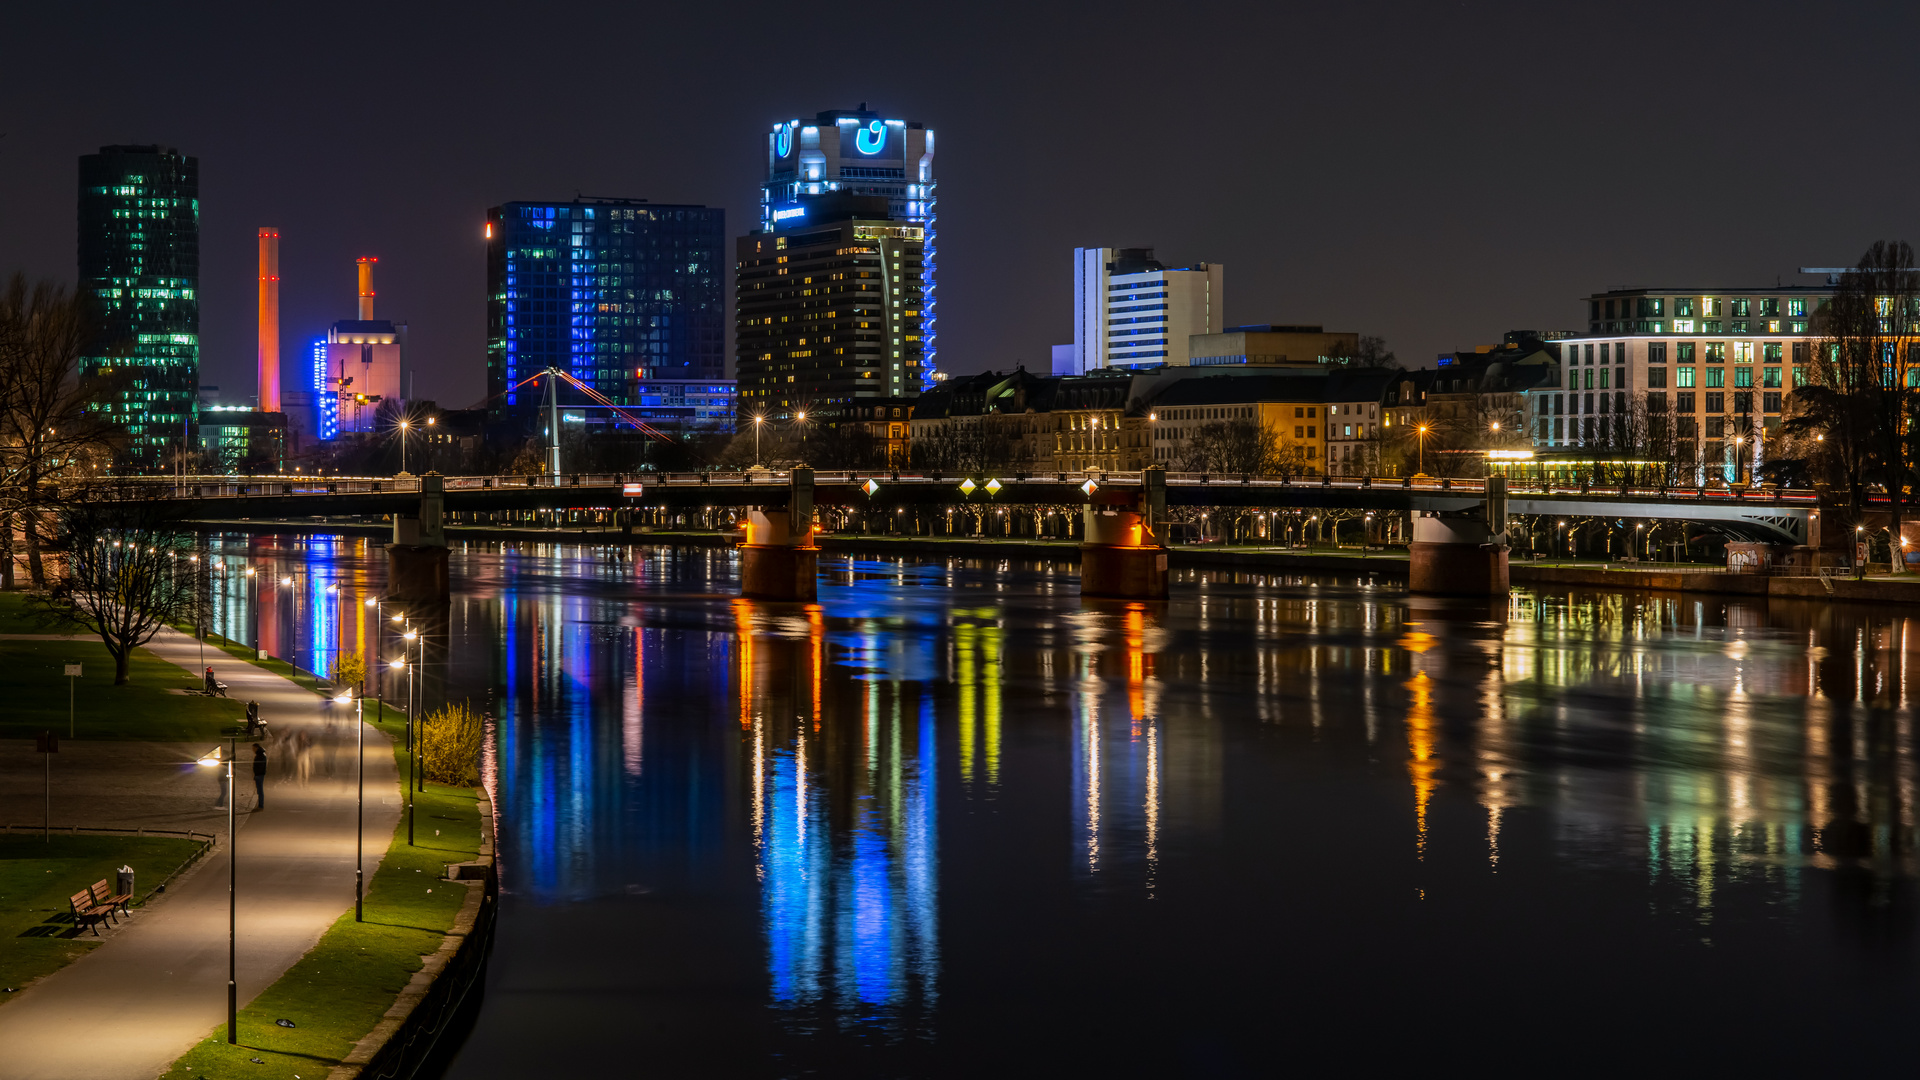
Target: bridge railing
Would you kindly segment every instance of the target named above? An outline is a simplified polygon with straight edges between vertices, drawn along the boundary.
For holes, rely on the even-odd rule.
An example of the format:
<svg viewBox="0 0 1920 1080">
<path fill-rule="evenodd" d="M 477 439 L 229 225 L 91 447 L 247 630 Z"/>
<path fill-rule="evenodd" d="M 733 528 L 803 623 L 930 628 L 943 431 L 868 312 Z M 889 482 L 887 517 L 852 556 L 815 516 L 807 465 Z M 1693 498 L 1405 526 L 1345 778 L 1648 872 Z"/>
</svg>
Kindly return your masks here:
<svg viewBox="0 0 1920 1080">
<path fill-rule="evenodd" d="M 143 488 L 173 498 L 223 498 L 419 492 L 420 477 L 280 476 L 259 477 L 203 476 L 130 478 Z M 789 483 L 789 470 L 756 469 L 735 471 L 567 473 L 557 477 L 534 475 L 444 476 L 445 490 L 606 487 L 637 483 L 650 487 L 706 486 L 719 488 Z M 1806 489 L 1627 485 L 1606 486 L 1549 481 L 1509 480 L 1508 496 L 1546 496 L 1763 505 L 1814 505 L 1818 493 Z M 1233 473 L 1171 472 L 1165 476 L 1169 486 L 1258 488 L 1282 492 L 1301 490 L 1379 490 L 1475 496 L 1485 494 L 1485 478 L 1333 476 L 1261 477 Z M 816 471 L 815 484 L 848 484 L 873 479 L 883 484 L 956 485 L 970 477 L 933 471 L 900 472 L 877 469 Z M 1090 478 L 1103 485 L 1137 485 L 1143 482 L 1139 471 L 1073 472 L 1010 471 L 990 477 L 1008 485 L 1029 482 L 1082 484 Z M 1886 495 L 1869 496 L 1869 504 L 1886 501 Z"/>
</svg>

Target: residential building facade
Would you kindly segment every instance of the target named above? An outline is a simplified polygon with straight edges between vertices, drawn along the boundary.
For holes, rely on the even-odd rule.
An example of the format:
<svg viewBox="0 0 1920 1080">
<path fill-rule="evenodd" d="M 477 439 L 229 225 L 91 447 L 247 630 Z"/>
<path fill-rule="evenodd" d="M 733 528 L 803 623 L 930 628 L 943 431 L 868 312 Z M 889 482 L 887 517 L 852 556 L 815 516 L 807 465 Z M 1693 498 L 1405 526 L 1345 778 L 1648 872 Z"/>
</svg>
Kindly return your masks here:
<svg viewBox="0 0 1920 1080">
<path fill-rule="evenodd" d="M 1700 477 L 1733 479 L 1764 458 L 1793 390 L 1812 381 L 1816 313 L 1834 294 L 1834 287 L 1785 286 L 1766 289 L 1621 289 L 1588 296 L 1588 332 L 1559 342 L 1565 383 L 1529 393 L 1528 411 L 1533 444 L 1543 447 L 1636 448 L 1655 458 L 1698 468 Z"/>
<path fill-rule="evenodd" d="M 560 405 L 599 418 L 613 415 L 607 404 L 633 409 L 655 393 L 647 388 L 654 381 L 712 383 L 725 382 L 724 210 L 700 205 L 653 204 L 637 199 L 580 199 L 560 202 L 509 202 L 488 210 L 486 229 L 488 260 L 488 406 L 490 423 L 522 431 L 537 430 L 546 387 L 534 377 L 553 366 L 579 380 L 587 392 L 562 384 Z"/>
<path fill-rule="evenodd" d="M 1320 326 L 1263 324 L 1231 327 L 1220 333 L 1196 334 L 1189 341 L 1187 364 L 1191 366 L 1298 365 L 1334 365 L 1353 355 L 1358 347 L 1358 334 L 1351 332 L 1327 332 Z"/>
<path fill-rule="evenodd" d="M 199 389 L 199 244 L 198 161 L 170 147 L 108 146 L 80 159 L 78 202 L 78 289 L 91 302 L 97 333 L 80 365 L 83 377 L 103 380 L 107 392 L 88 405 L 125 429 L 129 437 L 126 454 L 133 469 L 161 468 L 169 450 L 186 451 L 195 445 Z"/>
</svg>

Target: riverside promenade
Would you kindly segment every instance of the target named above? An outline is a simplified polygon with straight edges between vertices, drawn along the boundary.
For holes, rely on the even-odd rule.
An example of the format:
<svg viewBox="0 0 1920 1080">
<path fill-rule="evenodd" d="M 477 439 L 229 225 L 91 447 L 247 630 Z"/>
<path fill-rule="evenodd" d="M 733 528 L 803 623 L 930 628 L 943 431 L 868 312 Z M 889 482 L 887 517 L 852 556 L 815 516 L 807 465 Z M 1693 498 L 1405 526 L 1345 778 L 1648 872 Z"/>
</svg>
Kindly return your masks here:
<svg viewBox="0 0 1920 1080">
<path fill-rule="evenodd" d="M 126 828 L 189 828 L 220 837 L 215 850 L 90 953 L 0 1004 L 0 1080 L 150 1080 L 226 1020 L 229 847 L 215 768 L 194 764 L 211 746 L 133 742 L 64 742 L 54 772 L 54 824 Z M 283 759 L 270 761 L 265 808 L 255 810 L 251 744 L 243 739 L 235 772 L 238 837 L 238 993 L 242 1008 L 297 961 L 353 902 L 355 835 L 355 714 L 269 672 L 210 648 L 204 654 L 233 699 L 258 701 Z M 369 724 L 365 732 L 366 878 L 371 881 L 401 812 L 399 784 L 390 741 Z M 10 768 L 0 779 L 0 820 L 29 823 L 41 819 L 37 760 L 30 786 Z M 164 630 L 148 649 L 196 675 L 202 669 L 199 644 L 187 636 Z"/>
</svg>

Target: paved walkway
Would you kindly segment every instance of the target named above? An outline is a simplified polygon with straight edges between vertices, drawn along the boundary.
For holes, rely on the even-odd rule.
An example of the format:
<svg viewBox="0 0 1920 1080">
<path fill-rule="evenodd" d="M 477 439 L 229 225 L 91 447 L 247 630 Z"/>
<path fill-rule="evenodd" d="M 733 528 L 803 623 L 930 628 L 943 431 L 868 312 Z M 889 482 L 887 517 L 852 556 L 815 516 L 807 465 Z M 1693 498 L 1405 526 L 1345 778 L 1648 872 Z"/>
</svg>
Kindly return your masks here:
<svg viewBox="0 0 1920 1080">
<path fill-rule="evenodd" d="M 92 756 L 69 760 L 67 743 L 60 754 L 70 778 L 55 777 L 55 818 L 83 824 L 192 828 L 221 835 L 218 847 L 158 902 L 137 912 L 126 928 L 76 962 L 17 995 L 0 1008 L 0 1079 L 148 1080 L 226 1020 L 228 857 L 224 811 L 212 808 L 218 792 L 213 769 L 193 767 L 190 760 L 208 748 L 118 742 L 92 745 Z M 352 904 L 355 831 L 354 738 L 352 715 L 277 676 L 209 649 L 207 655 L 232 698 L 257 700 L 284 753 L 270 770 L 265 809 L 255 812 L 249 748 L 242 742 L 239 768 L 238 987 L 243 1007 L 310 949 L 327 927 Z M 388 740 L 371 727 L 366 729 L 366 876 L 370 881 L 400 814 L 399 782 Z M 163 658 L 198 673 L 198 645 L 188 636 L 167 632 L 149 647 Z M 101 792 L 120 792 L 124 783 L 138 805 L 117 808 Z M 62 815 L 62 796 L 93 811 Z M 301 735 L 310 741 L 304 770 L 297 767 Z"/>
</svg>

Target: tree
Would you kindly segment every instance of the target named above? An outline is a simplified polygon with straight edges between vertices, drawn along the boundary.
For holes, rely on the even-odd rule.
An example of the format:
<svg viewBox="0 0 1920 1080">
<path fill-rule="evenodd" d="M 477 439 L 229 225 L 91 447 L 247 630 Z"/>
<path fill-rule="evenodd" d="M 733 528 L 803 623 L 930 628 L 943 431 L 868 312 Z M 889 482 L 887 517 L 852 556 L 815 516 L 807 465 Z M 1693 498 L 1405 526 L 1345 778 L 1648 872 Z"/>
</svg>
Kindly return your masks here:
<svg viewBox="0 0 1920 1080">
<path fill-rule="evenodd" d="M 1211 422 L 1200 426 L 1190 434 L 1180 468 L 1186 471 L 1243 475 L 1270 475 L 1293 464 L 1295 472 L 1304 471 L 1304 460 L 1283 452 L 1277 433 L 1252 418 Z"/>
<path fill-rule="evenodd" d="M 45 515 L 77 482 L 92 478 L 110 450 L 116 429 L 88 405 L 105 387 L 82 382 L 78 376 L 80 359 L 95 338 L 86 298 L 57 284 L 42 282 L 30 286 L 23 275 L 15 275 L 0 294 L 0 512 L 23 526 L 33 587 L 46 585 L 41 553 L 46 538 Z M 3 578 L 11 586 L 12 560 L 9 550 Z M 8 549 L 11 545 L 11 522 L 0 520 L 8 531 Z"/>
<path fill-rule="evenodd" d="M 1905 509 L 1914 449 L 1915 376 L 1920 374 L 1920 273 L 1914 270 L 1914 252 L 1906 242 L 1879 241 L 1864 253 L 1855 269 L 1842 275 L 1833 299 L 1815 315 L 1820 336 L 1814 347 L 1812 385 L 1795 392 L 1801 409 L 1795 427 L 1801 433 L 1817 428 L 1847 489 L 1849 517 L 1857 523 L 1864 507 L 1866 483 L 1878 478 L 1887 489 L 1893 536 L 1898 537 Z"/>
<path fill-rule="evenodd" d="M 1362 335 L 1358 338 L 1356 346 L 1349 348 L 1343 345 L 1335 346 L 1327 358 L 1329 362 L 1343 365 L 1353 368 L 1391 368 L 1397 366 L 1397 358 L 1380 336 Z"/>
<path fill-rule="evenodd" d="M 146 499 L 134 491 L 115 489 L 65 506 L 59 514 L 61 528 L 55 543 L 64 556 L 62 572 L 36 601 L 42 619 L 52 624 L 83 629 L 100 637 L 115 662 L 115 684 L 128 684 L 132 650 L 147 644 L 162 627 L 193 617 L 206 564 L 194 554 L 190 537 L 181 530 L 174 510 L 163 501 Z"/>
</svg>

